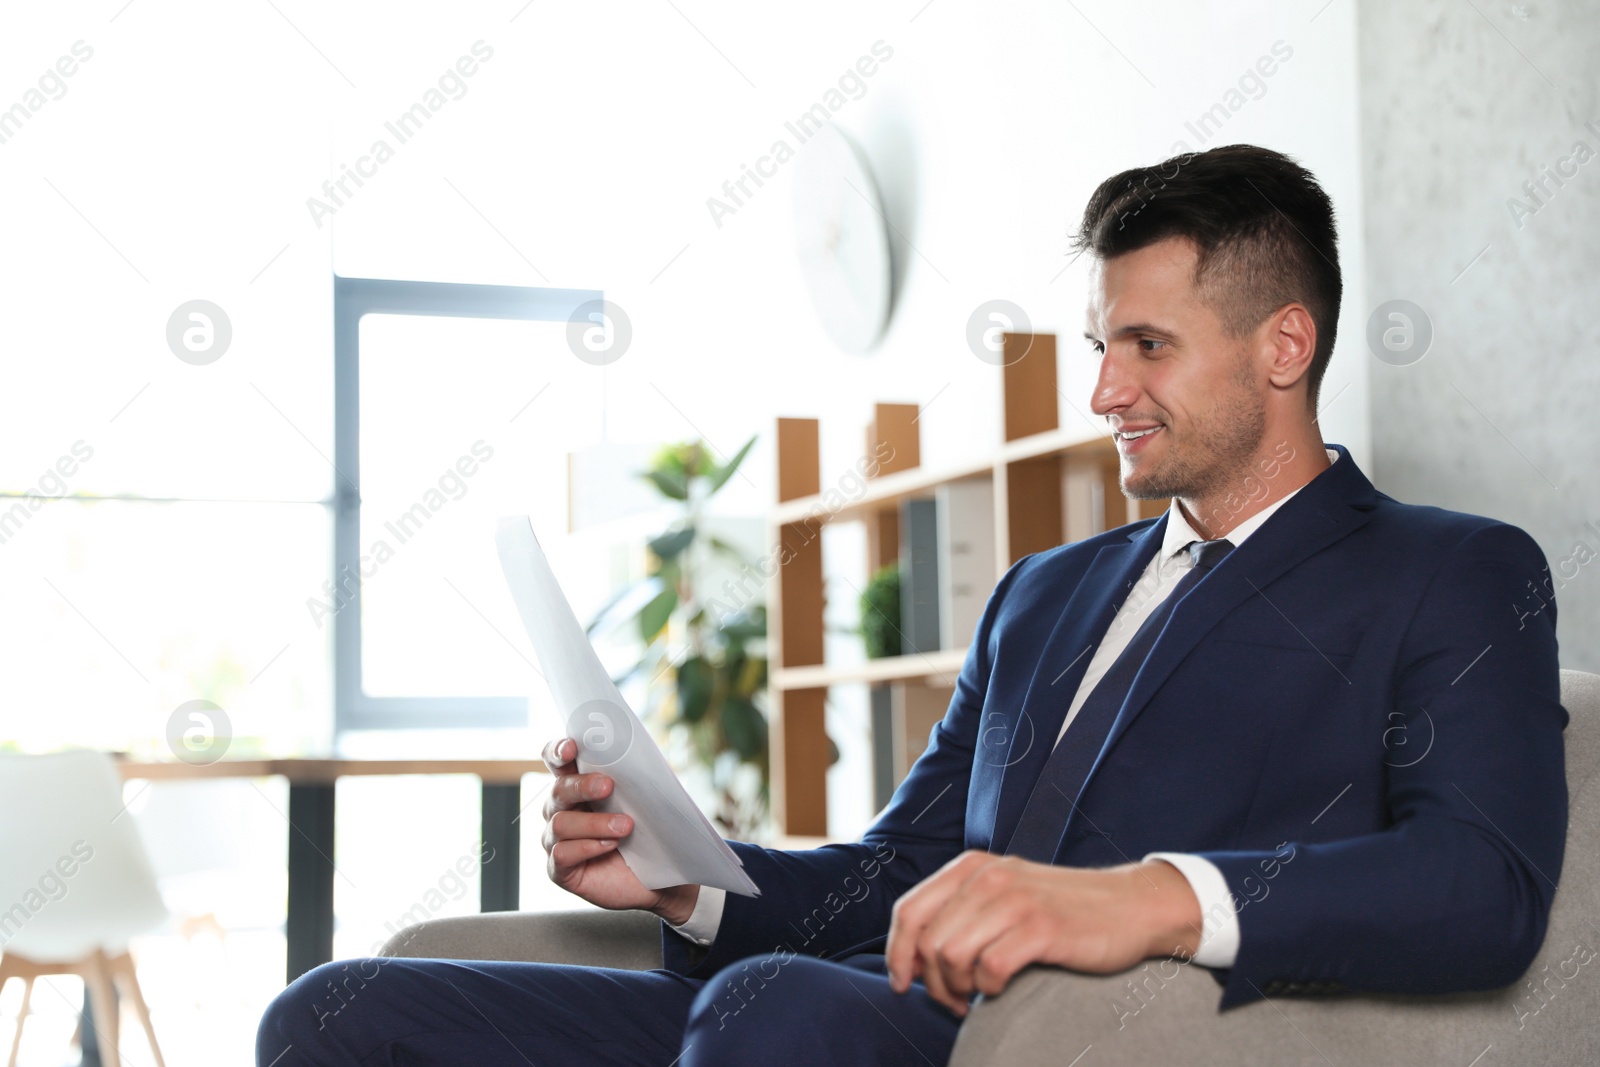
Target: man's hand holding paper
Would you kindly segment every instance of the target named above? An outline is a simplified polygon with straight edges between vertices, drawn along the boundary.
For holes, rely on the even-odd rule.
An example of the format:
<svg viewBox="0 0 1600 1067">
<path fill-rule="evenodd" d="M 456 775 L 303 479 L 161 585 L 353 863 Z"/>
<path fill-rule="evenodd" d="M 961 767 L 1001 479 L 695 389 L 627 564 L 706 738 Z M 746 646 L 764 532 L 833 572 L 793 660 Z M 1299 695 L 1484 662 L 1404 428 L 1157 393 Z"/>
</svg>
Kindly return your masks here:
<svg viewBox="0 0 1600 1067">
<path fill-rule="evenodd" d="M 692 914 L 700 886 L 692 884 L 648 890 L 623 859 L 617 847 L 635 826 L 630 816 L 596 811 L 590 802 L 608 799 L 614 788 L 613 779 L 599 772 L 580 773 L 576 763 L 579 745 L 570 738 L 565 738 L 547 745 L 541 758 L 556 777 L 544 806 L 545 829 L 542 843 L 548 855 L 547 872 L 553 883 L 595 905 L 612 910 L 647 910 L 675 925 L 681 925 Z"/>
<path fill-rule="evenodd" d="M 701 884 L 751 896 L 759 894 L 737 857 L 689 797 L 646 728 L 627 705 L 597 657 L 560 588 L 526 516 L 500 519 L 497 536 L 499 554 L 508 583 L 561 719 L 563 741 L 545 751 L 546 763 L 557 776 L 546 811 L 552 879 L 593 902 L 611 908 L 639 908 L 686 919 Z M 612 829 L 611 815 L 627 819 L 624 829 Z"/>
</svg>

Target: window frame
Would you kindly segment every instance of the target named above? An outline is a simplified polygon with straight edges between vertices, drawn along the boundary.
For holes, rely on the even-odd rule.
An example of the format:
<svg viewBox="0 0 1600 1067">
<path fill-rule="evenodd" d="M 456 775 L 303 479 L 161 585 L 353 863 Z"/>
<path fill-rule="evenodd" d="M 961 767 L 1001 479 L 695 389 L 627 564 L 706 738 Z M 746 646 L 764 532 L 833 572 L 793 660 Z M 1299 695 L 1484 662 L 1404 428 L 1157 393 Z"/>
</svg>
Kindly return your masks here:
<svg viewBox="0 0 1600 1067">
<path fill-rule="evenodd" d="M 334 275 L 334 468 L 334 581 L 347 574 L 359 574 L 361 509 L 359 436 L 360 388 L 360 322 L 368 314 L 534 321 L 573 321 L 580 306 L 604 298 L 604 291 L 343 277 Z M 363 642 L 360 582 L 346 591 L 351 600 L 334 617 L 333 643 L 334 735 L 361 730 L 524 728 L 528 723 L 528 700 L 524 697 L 377 697 L 364 692 L 362 669 Z"/>
</svg>

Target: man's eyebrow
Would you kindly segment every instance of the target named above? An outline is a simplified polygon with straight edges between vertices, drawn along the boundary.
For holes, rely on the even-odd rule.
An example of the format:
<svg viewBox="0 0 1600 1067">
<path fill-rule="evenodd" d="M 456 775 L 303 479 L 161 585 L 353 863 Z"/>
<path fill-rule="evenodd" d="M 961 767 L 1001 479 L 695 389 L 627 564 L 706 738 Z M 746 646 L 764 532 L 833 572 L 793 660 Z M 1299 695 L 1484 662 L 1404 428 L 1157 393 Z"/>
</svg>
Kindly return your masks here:
<svg viewBox="0 0 1600 1067">
<path fill-rule="evenodd" d="M 1175 331 L 1157 324 L 1140 322 L 1122 325 L 1112 332 L 1114 336 L 1124 336 L 1153 333 L 1171 337 L 1175 335 Z M 1087 340 L 1096 341 L 1100 338 L 1089 331 L 1085 331 L 1084 336 Z"/>
</svg>

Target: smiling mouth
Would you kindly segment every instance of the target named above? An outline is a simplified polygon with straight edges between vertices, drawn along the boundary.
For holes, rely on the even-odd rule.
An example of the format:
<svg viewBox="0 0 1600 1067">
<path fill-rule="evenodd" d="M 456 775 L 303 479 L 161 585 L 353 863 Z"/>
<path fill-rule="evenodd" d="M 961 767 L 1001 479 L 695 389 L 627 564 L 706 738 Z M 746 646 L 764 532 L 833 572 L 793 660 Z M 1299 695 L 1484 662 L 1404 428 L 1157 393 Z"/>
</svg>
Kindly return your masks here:
<svg viewBox="0 0 1600 1067">
<path fill-rule="evenodd" d="M 1139 451 L 1146 447 L 1148 441 L 1165 428 L 1159 425 L 1147 429 L 1132 431 L 1114 431 L 1114 438 L 1120 452 L 1127 453 Z"/>
</svg>

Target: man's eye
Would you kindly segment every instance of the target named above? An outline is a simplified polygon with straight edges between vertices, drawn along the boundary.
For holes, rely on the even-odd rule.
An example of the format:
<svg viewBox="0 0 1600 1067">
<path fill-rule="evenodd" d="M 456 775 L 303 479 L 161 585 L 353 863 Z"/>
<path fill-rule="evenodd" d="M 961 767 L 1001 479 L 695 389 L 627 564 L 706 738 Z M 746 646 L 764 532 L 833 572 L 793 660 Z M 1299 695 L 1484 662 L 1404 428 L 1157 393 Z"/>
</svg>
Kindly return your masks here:
<svg viewBox="0 0 1600 1067">
<path fill-rule="evenodd" d="M 1138 344 L 1147 352 L 1157 351 L 1157 347 L 1165 347 L 1167 342 L 1159 340 L 1145 338 L 1139 340 Z"/>
<path fill-rule="evenodd" d="M 1104 347 L 1103 343 L 1096 341 L 1090 343 L 1091 350 L 1097 355 L 1104 355 Z"/>
</svg>

